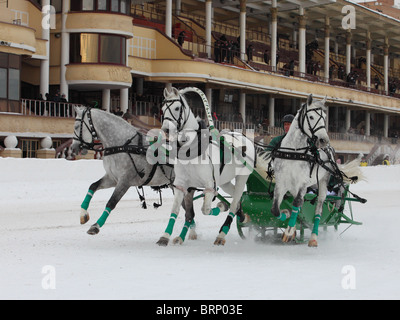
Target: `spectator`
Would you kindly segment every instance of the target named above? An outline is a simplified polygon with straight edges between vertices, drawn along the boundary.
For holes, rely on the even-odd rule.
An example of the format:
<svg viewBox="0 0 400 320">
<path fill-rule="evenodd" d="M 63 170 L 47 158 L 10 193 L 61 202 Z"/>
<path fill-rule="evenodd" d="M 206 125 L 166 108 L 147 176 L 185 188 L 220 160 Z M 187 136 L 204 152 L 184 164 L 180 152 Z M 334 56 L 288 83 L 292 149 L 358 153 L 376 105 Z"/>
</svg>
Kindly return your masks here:
<svg viewBox="0 0 400 320">
<path fill-rule="evenodd" d="M 375 89 L 377 89 L 380 87 L 378 86 L 382 84 L 381 83 L 378 76 L 376 75 L 375 74 L 374 81 Z"/>
<path fill-rule="evenodd" d="M 181 31 L 178 36 L 178 42 L 180 46 L 182 46 L 184 42 L 185 38 L 185 31 Z"/>
<path fill-rule="evenodd" d="M 389 156 L 388 154 L 385 154 L 382 164 L 382 165 L 386 165 L 388 166 L 390 165 Z"/>
<path fill-rule="evenodd" d="M 253 57 L 253 47 L 251 43 L 247 48 L 246 53 L 248 58 L 248 62 L 251 61 L 252 61 Z"/>
<path fill-rule="evenodd" d="M 265 50 L 264 53 L 263 58 L 265 63 L 268 64 L 269 64 L 269 59 L 268 50 Z"/>
</svg>

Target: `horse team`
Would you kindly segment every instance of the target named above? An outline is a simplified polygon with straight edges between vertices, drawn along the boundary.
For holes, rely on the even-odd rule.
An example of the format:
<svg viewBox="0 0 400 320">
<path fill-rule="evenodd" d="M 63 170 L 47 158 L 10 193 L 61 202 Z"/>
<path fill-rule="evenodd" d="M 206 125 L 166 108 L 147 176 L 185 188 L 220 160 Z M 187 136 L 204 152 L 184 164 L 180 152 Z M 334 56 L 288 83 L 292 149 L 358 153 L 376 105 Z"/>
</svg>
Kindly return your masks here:
<svg viewBox="0 0 400 320">
<path fill-rule="evenodd" d="M 144 135 L 122 119 L 111 114 L 97 109 L 77 108 L 72 149 L 76 153 L 101 148 L 104 152 L 103 163 L 106 173 L 101 179 L 91 185 L 81 206 L 81 224 L 89 221 L 88 207 L 95 192 L 101 189 L 114 187 L 115 189 L 100 218 L 90 228 L 88 233 L 93 235 L 98 233 L 117 204 L 131 186 L 154 186 L 169 185 L 174 191 L 174 199 L 167 226 L 157 243 L 161 246 L 167 246 L 182 205 L 185 211 L 185 223 L 179 236 L 174 239 L 173 243 L 184 243 L 188 230 L 190 239 L 196 238 L 194 218 L 193 199 L 194 191 L 198 190 L 204 192 L 204 200 L 201 210 L 204 215 L 216 215 L 229 209 L 227 217 L 216 236 L 215 245 L 224 245 L 232 222 L 236 216 L 241 222 L 248 218 L 240 211 L 240 202 L 248 177 L 255 170 L 265 177 L 268 170 L 273 166 L 275 181 L 272 214 L 278 219 L 290 221 L 281 239 L 285 242 L 293 240 L 296 234 L 296 222 L 307 188 L 318 184 L 318 201 L 315 212 L 315 219 L 309 245 L 316 248 L 319 222 L 321 218 L 322 205 L 326 198 L 328 181 L 333 177 L 343 182 L 343 176 L 347 176 L 345 167 L 339 169 L 332 155 L 334 151 L 329 145 L 329 139 L 326 129 L 325 100 L 315 100 L 310 94 L 306 103 L 301 106 L 289 130 L 278 149 L 271 153 L 260 152 L 246 136 L 240 133 L 226 132 L 217 132 L 212 125 L 208 128 L 192 112 L 184 96 L 188 92 L 199 92 L 198 88 L 179 90 L 164 90 L 162 130 L 155 141 L 150 141 L 148 135 Z M 281 212 L 279 207 L 283 197 L 289 191 L 294 197 L 292 212 Z M 218 187 L 233 197 L 231 203 L 221 202 L 213 209 L 212 202 L 218 194 Z M 202 96 L 206 109 L 208 105 Z M 154 161 L 155 154 L 158 160 Z"/>
</svg>

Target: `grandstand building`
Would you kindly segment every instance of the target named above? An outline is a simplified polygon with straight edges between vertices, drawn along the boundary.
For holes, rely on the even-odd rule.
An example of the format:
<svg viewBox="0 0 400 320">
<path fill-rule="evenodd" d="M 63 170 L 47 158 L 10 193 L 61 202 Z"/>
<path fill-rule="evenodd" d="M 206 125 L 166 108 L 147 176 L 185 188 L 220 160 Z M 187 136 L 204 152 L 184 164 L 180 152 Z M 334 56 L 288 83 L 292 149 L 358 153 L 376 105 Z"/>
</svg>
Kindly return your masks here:
<svg viewBox="0 0 400 320">
<path fill-rule="evenodd" d="M 217 128 L 245 129 L 266 144 L 273 136 L 283 133 L 280 121 L 286 113 L 294 114 L 310 93 L 320 99 L 327 97 L 328 113 L 327 124 L 332 144 L 344 162 L 362 153 L 367 156 L 370 164 L 378 163 L 384 154 L 389 154 L 392 163 L 397 161 L 400 124 L 400 16 L 396 1 L 381 1 L 388 12 L 367 4 L 343 0 L 164 0 L 156 1 L 110 0 L 0 0 L 0 156 L 55 157 L 65 153 L 73 135 L 74 105 L 92 105 L 117 114 L 125 114 L 134 125 L 146 129 L 159 126 L 159 113 L 164 86 L 171 85 L 178 87 L 195 86 L 204 90 L 215 113 Z M 189 96 L 190 103 L 197 115 L 204 117 L 201 101 Z"/>
</svg>

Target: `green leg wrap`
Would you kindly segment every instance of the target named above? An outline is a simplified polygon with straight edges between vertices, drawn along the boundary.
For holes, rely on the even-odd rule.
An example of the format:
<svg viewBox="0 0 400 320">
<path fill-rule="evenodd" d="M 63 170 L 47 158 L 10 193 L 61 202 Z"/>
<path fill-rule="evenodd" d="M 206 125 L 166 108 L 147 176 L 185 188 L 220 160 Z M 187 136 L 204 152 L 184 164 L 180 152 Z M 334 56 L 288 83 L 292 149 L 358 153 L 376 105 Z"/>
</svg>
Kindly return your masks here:
<svg viewBox="0 0 400 320">
<path fill-rule="evenodd" d="M 230 229 L 230 226 L 235 216 L 235 214 L 231 212 L 230 212 L 221 230 L 221 231 L 227 235 Z"/>
<path fill-rule="evenodd" d="M 184 242 L 188 229 L 191 227 L 191 223 L 189 222 L 185 222 L 185 223 L 180 235 L 180 237 Z"/>
<path fill-rule="evenodd" d="M 218 207 L 214 208 L 213 208 L 210 213 L 210 215 L 214 216 L 218 216 L 220 212 L 221 209 Z"/>
<path fill-rule="evenodd" d="M 89 206 L 89 204 L 92 198 L 94 193 L 93 191 L 89 189 L 87 194 L 84 200 L 81 205 L 81 209 L 82 208 L 85 210 L 87 210 Z"/>
<path fill-rule="evenodd" d="M 196 228 L 196 224 L 194 219 L 193 219 L 191 224 L 190 225 L 190 229 L 195 229 Z"/>
<path fill-rule="evenodd" d="M 300 212 L 300 208 L 298 207 L 294 207 L 294 205 L 292 209 L 291 218 L 289 220 L 289 227 L 295 227 L 297 219 L 298 213 Z"/>
<path fill-rule="evenodd" d="M 111 211 L 111 209 L 107 207 L 106 207 L 101 217 L 98 219 L 97 223 L 101 228 L 104 225 L 107 219 L 108 218 Z"/>
<path fill-rule="evenodd" d="M 314 221 L 314 223 L 312 233 L 316 234 L 317 235 L 318 235 L 318 231 L 319 225 L 321 219 L 321 215 L 316 215 Z"/>
<path fill-rule="evenodd" d="M 171 214 L 168 225 L 165 231 L 165 233 L 169 234 L 170 235 L 171 235 L 173 230 L 174 226 L 177 216 L 177 214 L 173 213 L 171 213 Z"/>
</svg>

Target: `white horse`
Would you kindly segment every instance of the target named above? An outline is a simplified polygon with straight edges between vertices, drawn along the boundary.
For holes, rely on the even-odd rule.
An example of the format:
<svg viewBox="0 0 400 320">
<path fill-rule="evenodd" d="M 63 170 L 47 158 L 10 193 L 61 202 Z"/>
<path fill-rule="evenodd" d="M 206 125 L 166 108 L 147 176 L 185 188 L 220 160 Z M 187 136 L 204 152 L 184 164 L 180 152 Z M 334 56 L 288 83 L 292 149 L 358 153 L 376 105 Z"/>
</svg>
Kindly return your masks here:
<svg viewBox="0 0 400 320">
<path fill-rule="evenodd" d="M 277 149 L 271 152 L 274 167 L 275 185 L 272 209 L 272 214 L 283 221 L 289 219 L 288 227 L 285 229 L 282 240 L 288 242 L 295 238 L 297 216 L 303 204 L 307 188 L 317 184 L 318 190 L 318 198 L 315 213 L 314 224 L 309 245 L 314 248 L 318 245 L 317 241 L 318 229 L 322 211 L 322 206 L 327 194 L 327 185 L 332 176 L 340 182 L 351 174 L 348 169 L 354 169 L 354 165 L 344 166 L 339 169 L 333 156 L 334 150 L 329 145 L 329 139 L 326 128 L 325 99 L 321 101 L 315 101 L 311 94 L 298 112 L 288 132 Z M 292 212 L 280 211 L 280 205 L 286 192 L 291 192 L 294 198 Z"/>
<path fill-rule="evenodd" d="M 157 186 L 170 185 L 174 178 L 173 166 L 155 163 L 151 164 L 147 161 L 146 154 L 149 144 L 145 135 L 141 133 L 133 126 L 121 118 L 107 112 L 93 108 L 75 108 L 76 114 L 76 118 L 74 128 L 74 141 L 71 147 L 75 154 L 81 153 L 84 154 L 89 150 L 94 150 L 101 145 L 104 152 L 103 164 L 106 174 L 99 180 L 91 185 L 85 198 L 81 206 L 81 213 L 80 220 L 82 225 L 89 220 L 88 208 L 91 200 L 94 194 L 97 190 L 115 187 L 113 194 L 107 203 L 104 212 L 94 225 L 89 229 L 88 234 L 94 235 L 98 233 L 112 211 L 120 200 L 131 186 Z M 185 205 L 188 211 L 193 211 L 191 200 L 189 196 L 185 201 Z"/>
<path fill-rule="evenodd" d="M 215 215 L 219 212 L 219 208 L 211 209 L 211 203 L 217 192 L 217 187 L 221 187 L 224 191 L 233 197 L 230 206 L 230 212 L 214 243 L 218 245 L 225 245 L 225 237 L 235 216 L 238 212 L 241 198 L 246 182 L 254 167 L 255 153 L 254 144 L 241 134 L 237 133 L 222 134 L 212 141 L 200 137 L 204 131 L 200 131 L 200 126 L 182 94 L 174 87 L 172 91 L 164 90 L 165 100 L 162 107 L 163 115 L 162 130 L 166 132 L 170 141 L 177 141 L 178 147 L 190 150 L 198 150 L 198 153 L 187 156 L 187 152 L 181 152 L 178 148 L 176 164 L 174 165 L 175 175 L 174 185 L 175 189 L 175 196 L 168 225 L 163 235 L 157 243 L 162 246 L 166 246 L 172 233 L 175 221 L 179 213 L 179 209 L 186 193 L 193 188 L 201 188 L 204 192 L 204 201 L 201 212 L 205 215 Z M 182 234 L 174 240 L 174 243 L 183 243 L 185 234 L 183 231 L 183 239 Z M 186 216 L 185 229 L 189 227 L 190 219 Z M 192 148 L 186 146 L 196 146 L 199 148 Z M 235 185 L 231 182 L 235 178 Z M 223 144 L 220 139 L 224 140 Z M 187 88 L 184 92 L 188 92 Z"/>
</svg>

